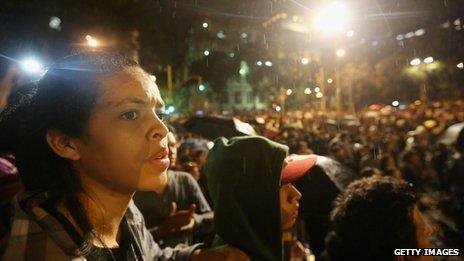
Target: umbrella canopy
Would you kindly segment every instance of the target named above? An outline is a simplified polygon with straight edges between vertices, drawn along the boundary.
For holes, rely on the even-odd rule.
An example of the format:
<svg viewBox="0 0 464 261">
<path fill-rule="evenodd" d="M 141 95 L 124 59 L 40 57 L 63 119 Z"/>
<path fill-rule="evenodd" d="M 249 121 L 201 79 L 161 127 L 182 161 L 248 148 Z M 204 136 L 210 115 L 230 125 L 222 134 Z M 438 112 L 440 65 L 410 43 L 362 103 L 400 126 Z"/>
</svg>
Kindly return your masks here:
<svg viewBox="0 0 464 261">
<path fill-rule="evenodd" d="M 457 149 L 463 149 L 464 147 L 464 130 L 463 132 L 464 126 L 464 122 L 461 122 L 448 127 L 438 142 L 449 146 L 456 146 Z"/>
<path fill-rule="evenodd" d="M 201 138 L 189 138 L 187 139 L 182 141 L 182 142 L 180 145 L 180 147 L 192 148 L 198 151 L 202 150 L 203 151 L 207 151 L 212 148 L 212 147 L 214 144 L 212 141 Z"/>
<path fill-rule="evenodd" d="M 255 135 L 257 134 L 250 124 L 243 122 L 235 118 L 230 117 L 216 116 L 208 116 L 200 117 L 193 117 L 183 124 L 187 131 L 198 135 L 209 140 L 213 140 L 219 137 L 223 136 L 229 138 L 234 136 Z"/>
</svg>

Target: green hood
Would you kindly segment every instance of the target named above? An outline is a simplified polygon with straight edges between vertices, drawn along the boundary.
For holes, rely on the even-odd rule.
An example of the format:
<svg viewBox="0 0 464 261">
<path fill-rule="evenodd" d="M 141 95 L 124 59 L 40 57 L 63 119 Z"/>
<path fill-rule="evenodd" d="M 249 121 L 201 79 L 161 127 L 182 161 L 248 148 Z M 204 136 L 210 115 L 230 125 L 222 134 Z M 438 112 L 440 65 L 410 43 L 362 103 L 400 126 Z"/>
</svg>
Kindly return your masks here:
<svg viewBox="0 0 464 261">
<path fill-rule="evenodd" d="M 215 144 L 208 154 L 204 168 L 208 187 L 213 203 L 216 230 L 219 237 L 225 243 L 243 250 L 254 260 L 282 260 L 282 252 L 281 229 L 279 191 L 280 187 L 280 175 L 284 160 L 288 151 L 288 147 L 261 137 L 253 136 L 251 137 L 235 137 L 230 139 L 222 138 L 215 139 Z"/>
</svg>

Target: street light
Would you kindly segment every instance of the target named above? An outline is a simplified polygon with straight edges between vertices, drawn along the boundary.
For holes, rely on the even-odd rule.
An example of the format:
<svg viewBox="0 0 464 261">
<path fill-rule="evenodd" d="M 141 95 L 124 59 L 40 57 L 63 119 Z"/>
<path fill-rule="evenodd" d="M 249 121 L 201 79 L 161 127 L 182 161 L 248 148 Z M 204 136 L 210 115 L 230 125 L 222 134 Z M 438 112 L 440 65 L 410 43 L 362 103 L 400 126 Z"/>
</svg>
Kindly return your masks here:
<svg viewBox="0 0 464 261">
<path fill-rule="evenodd" d="M 286 92 L 287 97 L 288 96 L 292 94 L 293 91 L 291 89 L 287 89 Z"/>
<path fill-rule="evenodd" d="M 321 7 L 316 13 L 314 17 L 313 24 L 315 28 L 326 33 L 330 33 L 339 32 L 344 29 L 347 23 L 348 19 L 348 8 L 344 3 L 340 2 L 334 2 L 326 6 Z"/>
<path fill-rule="evenodd" d="M 301 59 L 301 62 L 303 65 L 307 65 L 309 63 L 309 59 L 305 57 Z"/>
<path fill-rule="evenodd" d="M 411 60 L 410 65 L 412 66 L 416 66 L 420 64 L 421 64 L 421 60 L 418 58 L 413 58 L 415 59 Z"/>
<path fill-rule="evenodd" d="M 29 58 L 24 60 L 21 62 L 21 67 L 26 71 L 33 74 L 38 74 L 42 72 L 43 71 L 43 67 L 42 65 L 37 59 L 33 58 Z"/>
<path fill-rule="evenodd" d="M 332 82 L 333 84 L 333 80 L 334 79 L 331 78 L 327 79 L 327 83 L 331 84 Z"/>
<path fill-rule="evenodd" d="M 317 87 L 313 90 L 318 93 L 319 91 L 320 93 L 320 88 L 318 87 Z"/>
<path fill-rule="evenodd" d="M 424 59 L 424 63 L 428 64 L 433 62 L 434 61 L 433 57 L 429 56 L 431 57 L 427 57 Z"/>
<path fill-rule="evenodd" d="M 462 62 L 458 64 L 457 63 L 457 68 L 462 69 L 464 69 L 464 63 Z"/>
<path fill-rule="evenodd" d="M 99 44 L 98 40 L 97 40 L 90 35 L 86 35 L 85 39 L 87 40 L 87 43 L 90 47 L 94 48 L 98 46 Z"/>
<path fill-rule="evenodd" d="M 311 88 L 305 88 L 304 92 L 306 95 L 310 95 L 312 93 L 310 89 Z"/>
<path fill-rule="evenodd" d="M 209 24 L 206 22 L 203 22 L 202 26 L 205 30 L 206 29 L 209 27 Z"/>
<path fill-rule="evenodd" d="M 336 53 L 337 57 L 340 57 L 341 58 L 345 56 L 346 54 L 346 50 L 341 48 L 337 50 Z"/>
<path fill-rule="evenodd" d="M 203 54 L 206 56 L 209 56 L 210 53 L 209 50 L 205 50 Z"/>
</svg>

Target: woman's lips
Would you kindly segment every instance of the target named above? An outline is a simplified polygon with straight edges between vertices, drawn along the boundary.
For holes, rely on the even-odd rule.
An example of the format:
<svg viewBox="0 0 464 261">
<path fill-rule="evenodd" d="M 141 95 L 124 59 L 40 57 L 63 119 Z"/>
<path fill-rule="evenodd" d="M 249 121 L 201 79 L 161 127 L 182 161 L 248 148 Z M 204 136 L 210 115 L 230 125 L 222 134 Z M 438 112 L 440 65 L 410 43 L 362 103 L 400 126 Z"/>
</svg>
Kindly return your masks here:
<svg viewBox="0 0 464 261">
<path fill-rule="evenodd" d="M 169 154 L 169 150 L 167 149 L 165 149 L 150 158 L 150 161 L 165 168 L 168 168 L 170 164 Z"/>
</svg>

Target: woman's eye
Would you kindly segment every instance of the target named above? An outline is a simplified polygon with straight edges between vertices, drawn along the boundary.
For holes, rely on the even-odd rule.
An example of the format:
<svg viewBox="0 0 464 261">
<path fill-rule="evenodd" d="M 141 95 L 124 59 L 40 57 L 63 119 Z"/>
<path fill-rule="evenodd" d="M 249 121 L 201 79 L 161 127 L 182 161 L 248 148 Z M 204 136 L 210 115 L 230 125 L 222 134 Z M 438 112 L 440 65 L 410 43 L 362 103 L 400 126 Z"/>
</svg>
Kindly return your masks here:
<svg viewBox="0 0 464 261">
<path fill-rule="evenodd" d="M 134 120 L 138 118 L 138 112 L 134 111 L 130 111 L 125 113 L 120 117 L 126 120 Z"/>
<path fill-rule="evenodd" d="M 165 113 L 157 113 L 157 116 L 160 120 L 165 121 L 167 118 L 167 114 Z"/>
</svg>

